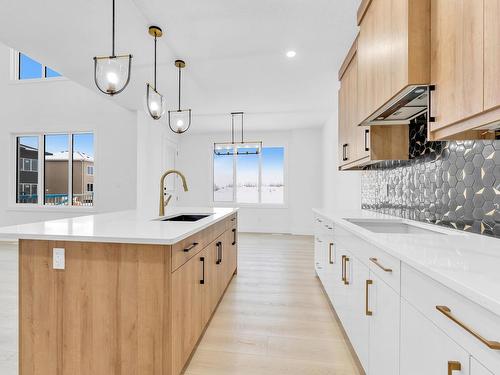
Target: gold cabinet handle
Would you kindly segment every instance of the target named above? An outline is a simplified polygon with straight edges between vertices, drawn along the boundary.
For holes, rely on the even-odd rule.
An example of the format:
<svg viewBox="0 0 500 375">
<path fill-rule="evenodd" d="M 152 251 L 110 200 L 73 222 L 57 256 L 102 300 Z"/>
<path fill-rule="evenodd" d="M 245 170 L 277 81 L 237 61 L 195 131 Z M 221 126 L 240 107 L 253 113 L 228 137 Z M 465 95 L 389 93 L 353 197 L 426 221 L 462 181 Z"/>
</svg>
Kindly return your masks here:
<svg viewBox="0 0 500 375">
<path fill-rule="evenodd" d="M 344 285 L 349 285 L 349 281 L 347 277 L 347 269 L 348 265 L 347 264 L 350 260 L 351 259 L 347 256 L 343 255 L 342 258 L 343 262 L 342 267 L 342 276 L 343 274 L 342 280 L 344 283 Z"/>
<path fill-rule="evenodd" d="M 436 306 L 436 309 L 462 328 L 484 344 L 490 349 L 495 350 L 500 350 L 500 342 L 487 340 L 483 337 L 477 332 L 469 327 L 464 323 L 462 322 L 451 313 L 451 309 L 446 306 Z"/>
<path fill-rule="evenodd" d="M 448 364 L 448 375 L 453 375 L 452 373 L 455 371 L 461 371 L 461 363 L 457 361 L 449 361 Z"/>
<path fill-rule="evenodd" d="M 335 261 L 334 257 L 332 253 L 333 253 L 333 249 L 334 243 L 330 243 L 329 246 L 329 262 L 330 264 L 334 264 Z"/>
<path fill-rule="evenodd" d="M 393 270 L 389 268 L 384 267 L 382 264 L 380 264 L 377 258 L 369 258 L 371 262 L 378 266 L 380 268 L 384 271 L 390 273 L 392 273 Z"/>
<path fill-rule="evenodd" d="M 374 313 L 370 310 L 369 309 L 369 286 L 373 284 L 373 280 L 366 280 L 365 299 L 365 312 L 366 316 L 372 316 L 373 314 Z"/>
</svg>

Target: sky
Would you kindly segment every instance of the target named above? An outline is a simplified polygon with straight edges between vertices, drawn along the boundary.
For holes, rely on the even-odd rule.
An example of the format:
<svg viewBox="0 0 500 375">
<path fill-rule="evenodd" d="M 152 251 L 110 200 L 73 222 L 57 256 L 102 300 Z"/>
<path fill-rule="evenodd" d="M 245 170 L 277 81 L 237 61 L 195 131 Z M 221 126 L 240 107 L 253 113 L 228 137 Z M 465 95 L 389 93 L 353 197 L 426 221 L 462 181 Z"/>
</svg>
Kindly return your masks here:
<svg viewBox="0 0 500 375">
<path fill-rule="evenodd" d="M 19 79 L 33 79 L 42 78 L 42 64 L 21 53 L 20 55 L 19 74 Z M 60 74 L 51 69 L 47 67 L 46 77 L 56 77 L 60 76 Z"/>
<path fill-rule="evenodd" d="M 73 150 L 85 153 L 93 157 L 94 155 L 94 137 L 92 133 L 73 134 Z M 45 148 L 47 152 L 53 153 L 65 151 L 68 151 L 68 144 L 69 136 L 66 134 L 51 134 L 45 136 Z M 32 147 L 38 148 L 38 136 L 26 136 L 20 138 L 20 143 Z"/>
<path fill-rule="evenodd" d="M 283 183 L 284 175 L 283 171 L 284 167 L 284 147 L 264 147 L 262 153 L 262 180 L 263 184 L 274 183 Z M 258 183 L 258 177 L 259 155 L 237 155 L 237 183 L 253 182 Z M 222 186 L 233 183 L 233 156 L 220 156 L 214 155 L 214 166 L 215 184 Z"/>
</svg>

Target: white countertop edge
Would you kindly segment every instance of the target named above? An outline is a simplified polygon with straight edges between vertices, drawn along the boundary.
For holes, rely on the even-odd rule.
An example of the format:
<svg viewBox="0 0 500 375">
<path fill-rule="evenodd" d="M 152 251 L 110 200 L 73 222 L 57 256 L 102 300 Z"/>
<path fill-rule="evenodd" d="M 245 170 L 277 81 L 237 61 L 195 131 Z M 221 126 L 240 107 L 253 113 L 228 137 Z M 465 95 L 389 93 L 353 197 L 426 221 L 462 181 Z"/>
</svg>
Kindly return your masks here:
<svg viewBox="0 0 500 375">
<path fill-rule="evenodd" d="M 61 241 L 84 242 L 115 243 L 120 243 L 162 245 L 172 245 L 181 241 L 221 221 L 238 212 L 239 208 L 235 207 L 219 207 L 203 208 L 177 207 L 174 211 L 164 217 L 165 218 L 182 214 L 206 214 L 213 210 L 222 209 L 228 212 L 222 213 L 213 212 L 213 215 L 219 215 L 216 217 L 211 216 L 195 222 L 185 222 L 194 226 L 190 230 L 184 231 L 180 235 L 172 237 L 149 237 L 132 236 L 96 235 L 58 234 L 30 233 L 24 233 L 21 231 L 9 231 L 9 228 L 19 228 L 41 224 L 48 222 L 60 222 L 69 221 L 86 217 L 93 217 L 103 215 L 112 215 L 115 213 L 107 213 L 92 215 L 86 215 L 65 219 L 60 219 L 28 224 L 23 224 L 0 228 L 0 239 L 9 241 L 24 240 L 38 240 Z M 153 217 L 153 218 L 140 221 L 153 223 L 161 221 L 161 217 Z M 115 214 L 123 214 L 134 210 L 116 212 Z M 168 225 L 168 222 L 162 222 L 162 225 Z M 183 222 L 174 222 L 178 224 Z"/>
<path fill-rule="evenodd" d="M 417 262 L 413 259 L 387 248 L 386 244 L 377 241 L 377 235 L 344 219 L 320 209 L 313 208 L 313 212 L 328 219 L 333 221 L 347 230 L 398 259 L 402 262 L 440 283 L 459 294 L 465 297 L 499 316 L 500 316 L 500 301 L 491 298 L 469 285 L 461 283 L 456 280 L 446 276 L 421 263 Z M 447 233 L 451 235 L 482 236 L 474 233 L 461 232 L 457 230 L 438 227 L 436 225 L 409 220 L 390 215 L 374 212 L 372 213 L 381 219 L 385 218 L 394 220 L 396 219 L 403 222 L 409 222 L 413 225 L 427 228 L 431 227 L 435 232 Z M 367 212 L 373 212 L 367 210 L 362 210 Z M 403 234 L 398 235 L 403 236 Z"/>
</svg>

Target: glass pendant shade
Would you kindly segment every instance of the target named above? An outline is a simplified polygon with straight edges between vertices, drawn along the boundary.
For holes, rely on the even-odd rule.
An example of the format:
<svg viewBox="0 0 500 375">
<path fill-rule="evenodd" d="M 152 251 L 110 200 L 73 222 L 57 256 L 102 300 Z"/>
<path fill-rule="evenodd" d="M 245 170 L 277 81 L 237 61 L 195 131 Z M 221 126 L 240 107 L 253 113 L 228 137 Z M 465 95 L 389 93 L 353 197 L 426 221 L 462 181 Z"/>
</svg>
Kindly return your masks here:
<svg viewBox="0 0 500 375">
<path fill-rule="evenodd" d="M 95 83 L 99 90 L 104 93 L 110 95 L 118 94 L 124 90 L 130 81 L 130 74 L 132 55 L 123 55 L 121 56 L 97 57 L 94 58 L 94 73 Z"/>
<path fill-rule="evenodd" d="M 176 133 L 182 133 L 186 132 L 189 128 L 191 124 L 191 108 L 186 110 L 176 110 L 168 112 L 169 126 L 172 131 Z"/>
<path fill-rule="evenodd" d="M 163 115 L 165 113 L 166 103 L 164 96 L 159 93 L 149 84 L 147 84 L 146 106 L 151 117 L 156 120 L 160 119 Z"/>
</svg>

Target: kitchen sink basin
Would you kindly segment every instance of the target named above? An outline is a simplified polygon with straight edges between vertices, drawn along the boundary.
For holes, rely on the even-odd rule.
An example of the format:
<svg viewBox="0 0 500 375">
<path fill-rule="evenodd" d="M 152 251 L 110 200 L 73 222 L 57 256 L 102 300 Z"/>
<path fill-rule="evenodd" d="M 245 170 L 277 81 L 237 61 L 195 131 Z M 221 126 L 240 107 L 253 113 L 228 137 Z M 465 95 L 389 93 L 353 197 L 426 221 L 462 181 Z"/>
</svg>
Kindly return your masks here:
<svg viewBox="0 0 500 375">
<path fill-rule="evenodd" d="M 182 214 L 175 216 L 161 219 L 161 221 L 169 221 L 188 222 L 194 222 L 210 216 L 212 215 L 210 214 Z"/>
<path fill-rule="evenodd" d="M 350 222 L 374 233 L 383 233 L 406 234 L 439 234 L 444 235 L 445 233 L 428 229 L 413 225 L 408 224 L 404 222 L 395 220 L 383 220 L 349 219 L 345 219 Z"/>
</svg>

